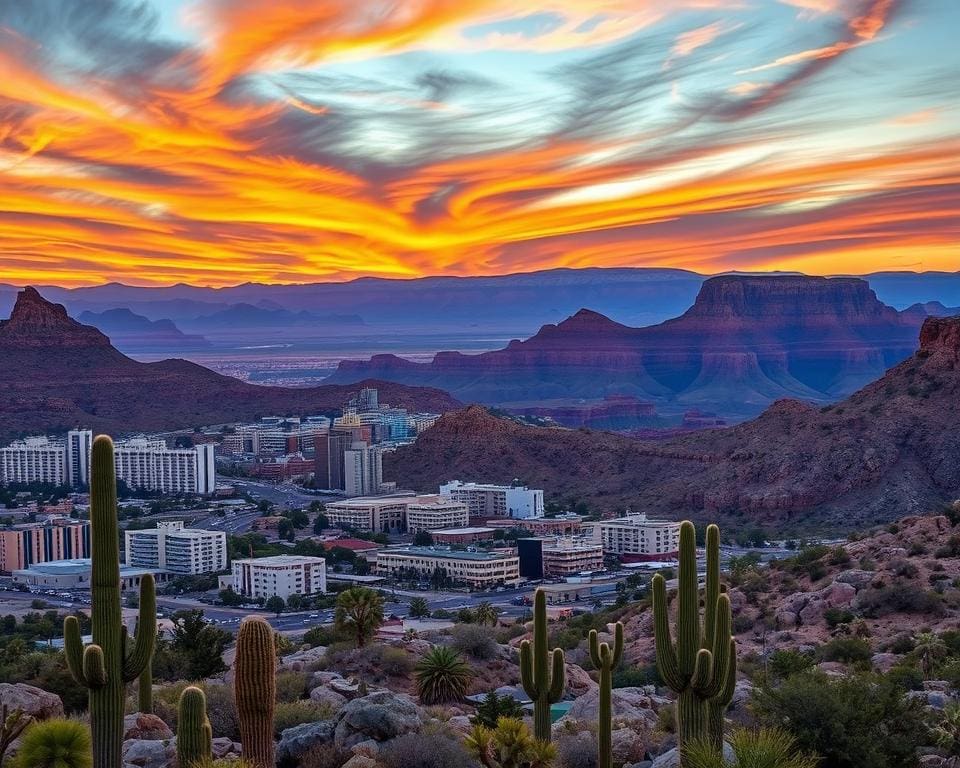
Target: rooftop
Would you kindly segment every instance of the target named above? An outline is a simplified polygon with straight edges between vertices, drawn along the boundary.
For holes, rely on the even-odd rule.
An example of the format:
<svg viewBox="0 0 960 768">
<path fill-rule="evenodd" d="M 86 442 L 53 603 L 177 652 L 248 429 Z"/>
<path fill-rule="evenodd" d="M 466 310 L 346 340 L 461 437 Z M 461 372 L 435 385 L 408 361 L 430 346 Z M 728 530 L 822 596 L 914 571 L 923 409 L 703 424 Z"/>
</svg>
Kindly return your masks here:
<svg viewBox="0 0 960 768">
<path fill-rule="evenodd" d="M 408 556 L 430 557 L 484 561 L 501 560 L 516 556 L 491 552 L 465 551 L 453 550 L 449 548 L 437 547 L 410 547 L 405 549 L 387 550 L 388 554 Z"/>
<path fill-rule="evenodd" d="M 325 563 L 325 559 L 320 557 L 288 555 L 277 555 L 265 557 L 257 558 L 234 559 L 232 563 L 254 563 L 261 566 L 281 566 Z"/>
<path fill-rule="evenodd" d="M 327 509 L 364 509 L 381 504 L 414 503 L 420 500 L 429 501 L 437 497 L 435 495 L 425 496 L 418 496 L 411 492 L 403 492 L 385 496 L 363 497 L 358 497 L 335 502 L 331 502 L 326 504 Z"/>
<path fill-rule="evenodd" d="M 461 527 L 459 528 L 449 528 L 435 529 L 428 532 L 432 535 L 437 534 L 465 535 L 491 534 L 495 533 L 496 529 L 488 527 Z"/>
<path fill-rule="evenodd" d="M 361 551 L 377 549 L 383 545 L 368 540 L 353 538 L 342 538 L 323 541 L 322 543 L 323 547 L 328 550 L 337 547 L 341 547 L 356 551 Z"/>
<path fill-rule="evenodd" d="M 17 570 L 16 574 L 25 574 L 66 575 L 87 573 L 91 571 L 92 563 L 91 558 L 81 558 L 46 562 L 33 564 L 28 568 Z M 156 573 L 158 569 L 140 568 L 120 564 L 120 576 L 135 576 Z"/>
</svg>

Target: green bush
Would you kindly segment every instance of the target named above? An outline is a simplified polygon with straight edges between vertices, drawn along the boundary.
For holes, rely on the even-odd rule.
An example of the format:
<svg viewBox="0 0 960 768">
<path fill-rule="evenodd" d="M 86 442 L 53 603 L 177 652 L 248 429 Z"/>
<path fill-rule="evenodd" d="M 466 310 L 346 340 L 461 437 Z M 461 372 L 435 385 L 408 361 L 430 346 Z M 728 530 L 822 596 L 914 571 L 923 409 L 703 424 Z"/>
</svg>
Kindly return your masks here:
<svg viewBox="0 0 960 768">
<path fill-rule="evenodd" d="M 907 663 L 901 663 L 891 668 L 886 675 L 887 680 L 906 691 L 917 690 L 922 690 L 923 686 L 923 676 L 920 670 L 914 665 Z"/>
<path fill-rule="evenodd" d="M 834 607 L 832 607 L 825 610 L 823 615 L 828 627 L 832 629 L 841 624 L 849 624 L 856 618 L 852 612 Z"/>
<path fill-rule="evenodd" d="M 276 696 L 278 702 L 289 702 L 296 701 L 307 695 L 309 679 L 307 675 L 301 672 L 291 671 L 279 671 L 276 676 Z"/>
<path fill-rule="evenodd" d="M 815 662 L 814 654 L 791 649 L 778 649 L 771 653 L 768 659 L 768 669 L 774 679 L 784 679 L 812 668 Z"/>
<path fill-rule="evenodd" d="M 637 666 L 621 664 L 612 672 L 612 688 L 640 687 L 648 685 L 661 685 L 659 675 L 655 664 L 643 666 Z"/>
<path fill-rule="evenodd" d="M 474 624 L 458 624 L 451 629 L 453 647 L 462 653 L 478 660 L 485 660 L 493 658 L 498 653 L 498 646 L 495 639 L 494 632 L 491 628 Z"/>
<path fill-rule="evenodd" d="M 907 584 L 897 584 L 892 586 L 874 587 L 862 591 L 858 597 L 859 606 L 863 615 L 869 618 L 880 618 L 893 613 L 903 613 L 926 614 L 932 616 L 941 616 L 944 610 L 941 597 L 934 592 L 922 590 L 915 586 Z"/>
<path fill-rule="evenodd" d="M 415 662 L 409 653 L 401 648 L 391 647 L 384 647 L 380 657 L 380 665 L 382 670 L 386 675 L 394 677 L 408 677 L 413 670 Z"/>
<path fill-rule="evenodd" d="M 851 664 L 870 662 L 873 654 L 870 643 L 863 639 L 855 637 L 837 637 L 818 648 L 818 655 L 822 661 L 833 662 L 839 662 Z"/>
<path fill-rule="evenodd" d="M 275 705 L 274 719 L 274 733 L 279 737 L 283 730 L 306 723 L 319 721 L 331 715 L 329 707 L 309 700 L 305 701 L 279 702 Z"/>
<path fill-rule="evenodd" d="M 16 768 L 90 768 L 92 764 L 92 744 L 89 729 L 77 721 L 61 719 L 52 719 L 31 724 L 22 735 L 15 761 Z"/>
</svg>

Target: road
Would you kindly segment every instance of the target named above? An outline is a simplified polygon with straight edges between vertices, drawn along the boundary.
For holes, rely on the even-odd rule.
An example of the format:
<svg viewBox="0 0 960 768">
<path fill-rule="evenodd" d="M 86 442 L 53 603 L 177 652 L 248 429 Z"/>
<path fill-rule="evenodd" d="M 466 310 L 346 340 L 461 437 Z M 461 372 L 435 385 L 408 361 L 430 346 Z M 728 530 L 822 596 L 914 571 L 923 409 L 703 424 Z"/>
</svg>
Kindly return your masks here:
<svg viewBox="0 0 960 768">
<path fill-rule="evenodd" d="M 297 486 L 288 483 L 278 484 L 243 478 L 223 478 L 241 493 L 245 492 L 255 499 L 265 499 L 283 507 L 289 508 L 304 507 L 315 501 L 326 501 L 337 500 L 344 497 L 340 495 L 313 494 L 305 492 Z"/>
</svg>

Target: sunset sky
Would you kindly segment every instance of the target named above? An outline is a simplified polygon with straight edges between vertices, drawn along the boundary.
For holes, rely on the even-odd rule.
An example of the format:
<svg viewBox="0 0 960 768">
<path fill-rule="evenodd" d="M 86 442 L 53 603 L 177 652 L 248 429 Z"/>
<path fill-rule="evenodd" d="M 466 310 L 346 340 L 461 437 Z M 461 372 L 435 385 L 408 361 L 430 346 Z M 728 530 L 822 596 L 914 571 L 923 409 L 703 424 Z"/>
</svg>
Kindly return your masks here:
<svg viewBox="0 0 960 768">
<path fill-rule="evenodd" d="M 343 280 L 365 275 L 492 274 L 566 266 L 672 266 L 702 271 L 788 269 L 820 274 L 960 268 L 960 2 L 956 0 L 6 0 L 0 3 L 0 282 L 84 285 L 113 281 L 144 285 Z"/>
</svg>

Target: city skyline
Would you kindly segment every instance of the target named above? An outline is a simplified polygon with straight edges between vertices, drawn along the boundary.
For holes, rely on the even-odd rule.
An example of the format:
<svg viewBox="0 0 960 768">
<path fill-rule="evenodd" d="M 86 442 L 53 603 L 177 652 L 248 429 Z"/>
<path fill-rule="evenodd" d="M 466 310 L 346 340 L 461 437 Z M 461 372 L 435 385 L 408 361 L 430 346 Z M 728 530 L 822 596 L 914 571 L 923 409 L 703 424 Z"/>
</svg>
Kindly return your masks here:
<svg viewBox="0 0 960 768">
<path fill-rule="evenodd" d="M 379 3 L 180 0 L 66 2 L 41 1 L 0 7 L 0 258 L 5 282 L 81 286 L 113 281 L 144 285 L 345 280 L 360 276 L 413 277 L 436 274 L 499 274 L 559 267 L 664 266 L 705 272 L 784 269 L 816 274 L 861 273 L 887 269 L 956 269 L 960 127 L 956 76 L 960 60 L 949 33 L 960 21 L 960 5 L 934 0 L 677 0 L 673 2 L 536 0 L 519 13 L 502 0 Z"/>
</svg>

